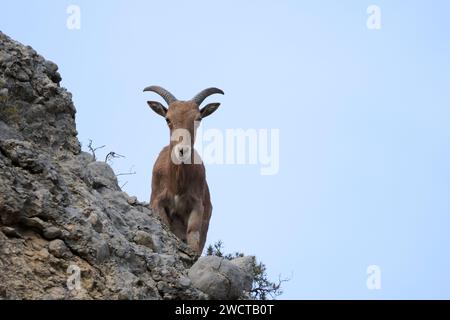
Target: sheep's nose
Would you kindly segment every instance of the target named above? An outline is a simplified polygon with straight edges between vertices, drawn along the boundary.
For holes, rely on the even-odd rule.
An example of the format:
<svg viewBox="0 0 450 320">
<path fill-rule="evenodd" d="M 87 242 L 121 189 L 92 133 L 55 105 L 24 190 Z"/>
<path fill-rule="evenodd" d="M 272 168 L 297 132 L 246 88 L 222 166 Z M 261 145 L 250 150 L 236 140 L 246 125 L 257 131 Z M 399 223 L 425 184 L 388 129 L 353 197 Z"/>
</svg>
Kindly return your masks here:
<svg viewBox="0 0 450 320">
<path fill-rule="evenodd" d="M 178 160 L 184 162 L 189 159 L 190 159 L 191 152 L 191 148 L 190 146 L 182 145 L 178 145 L 176 146 L 175 147 L 175 154 Z"/>
<path fill-rule="evenodd" d="M 185 157 L 183 156 L 189 157 L 191 152 L 191 148 L 188 146 L 182 146 L 180 149 L 180 156 L 183 157 Z"/>
</svg>

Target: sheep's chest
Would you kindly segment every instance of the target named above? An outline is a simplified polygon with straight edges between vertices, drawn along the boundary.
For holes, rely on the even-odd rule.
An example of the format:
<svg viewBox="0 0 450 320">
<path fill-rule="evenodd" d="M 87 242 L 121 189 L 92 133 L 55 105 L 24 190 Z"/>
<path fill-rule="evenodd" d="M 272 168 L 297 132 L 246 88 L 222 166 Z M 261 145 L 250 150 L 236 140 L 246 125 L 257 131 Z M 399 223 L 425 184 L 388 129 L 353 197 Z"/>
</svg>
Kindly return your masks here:
<svg viewBox="0 0 450 320">
<path fill-rule="evenodd" d="M 187 196 L 183 195 L 175 194 L 177 195 L 172 196 L 170 201 L 171 205 L 171 211 L 172 215 L 184 215 L 188 214 L 192 210 L 191 206 L 191 202 Z"/>
</svg>

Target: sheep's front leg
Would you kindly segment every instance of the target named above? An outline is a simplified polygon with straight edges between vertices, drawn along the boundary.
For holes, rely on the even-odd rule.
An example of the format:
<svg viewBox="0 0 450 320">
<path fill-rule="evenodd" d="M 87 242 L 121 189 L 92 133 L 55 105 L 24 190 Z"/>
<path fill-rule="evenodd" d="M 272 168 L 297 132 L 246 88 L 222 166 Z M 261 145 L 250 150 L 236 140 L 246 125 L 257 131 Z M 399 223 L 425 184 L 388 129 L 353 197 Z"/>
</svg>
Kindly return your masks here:
<svg viewBox="0 0 450 320">
<path fill-rule="evenodd" d="M 200 255 L 202 248 L 200 248 L 201 235 L 201 231 L 203 212 L 203 205 L 198 205 L 191 211 L 188 222 L 187 227 L 187 243 L 191 249 Z"/>
<path fill-rule="evenodd" d="M 163 222 L 164 223 L 168 226 L 170 227 L 171 225 L 170 217 L 168 212 L 166 210 L 166 205 L 165 207 L 166 200 L 165 202 L 162 198 L 158 198 L 154 201 L 152 202 L 151 207 L 159 216 Z"/>
</svg>

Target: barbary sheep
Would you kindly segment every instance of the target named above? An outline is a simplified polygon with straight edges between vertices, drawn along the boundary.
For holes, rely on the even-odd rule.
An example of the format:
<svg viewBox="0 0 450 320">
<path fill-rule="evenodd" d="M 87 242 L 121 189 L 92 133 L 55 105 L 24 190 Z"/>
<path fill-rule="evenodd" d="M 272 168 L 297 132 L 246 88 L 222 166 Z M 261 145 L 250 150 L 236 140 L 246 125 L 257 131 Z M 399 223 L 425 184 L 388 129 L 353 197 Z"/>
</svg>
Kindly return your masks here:
<svg viewBox="0 0 450 320">
<path fill-rule="evenodd" d="M 151 207 L 159 215 L 161 219 L 178 238 L 187 243 L 192 250 L 198 254 L 202 253 L 206 240 L 212 209 L 209 190 L 205 174 L 205 168 L 200 157 L 194 148 L 196 131 L 201 120 L 212 114 L 219 107 L 220 103 L 211 103 L 202 108 L 200 106 L 206 98 L 213 94 L 225 94 L 222 90 L 215 88 L 209 88 L 202 91 L 189 101 L 179 101 L 168 91 L 158 86 L 149 86 L 143 90 L 157 93 L 164 99 L 168 106 L 167 108 L 157 101 L 148 101 L 148 104 L 153 111 L 165 118 L 170 131 L 170 143 L 160 153 L 154 165 L 152 175 L 152 190 L 150 202 Z"/>
</svg>

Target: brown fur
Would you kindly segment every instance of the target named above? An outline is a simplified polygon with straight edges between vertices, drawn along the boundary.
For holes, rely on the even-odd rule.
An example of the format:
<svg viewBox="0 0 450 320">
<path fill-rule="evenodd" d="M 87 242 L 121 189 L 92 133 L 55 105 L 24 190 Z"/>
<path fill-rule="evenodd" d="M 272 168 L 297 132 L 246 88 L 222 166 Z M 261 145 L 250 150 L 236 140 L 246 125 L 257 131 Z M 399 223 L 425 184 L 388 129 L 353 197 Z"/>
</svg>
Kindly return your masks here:
<svg viewBox="0 0 450 320">
<path fill-rule="evenodd" d="M 154 165 L 152 177 L 152 192 L 150 202 L 151 207 L 158 213 L 163 221 L 175 235 L 185 242 L 197 253 L 201 254 L 205 244 L 212 208 L 208 186 L 206 180 L 204 163 L 194 164 L 194 153 L 200 159 L 193 147 L 196 128 L 194 123 L 201 118 L 201 111 L 197 105 L 190 101 L 177 101 L 170 104 L 165 118 L 170 120 L 169 128 L 171 134 L 176 129 L 187 129 L 190 133 L 192 138 L 191 145 L 191 164 L 184 163 L 176 164 L 172 161 L 171 156 L 174 148 L 178 142 L 173 141 L 161 151 Z"/>
</svg>

